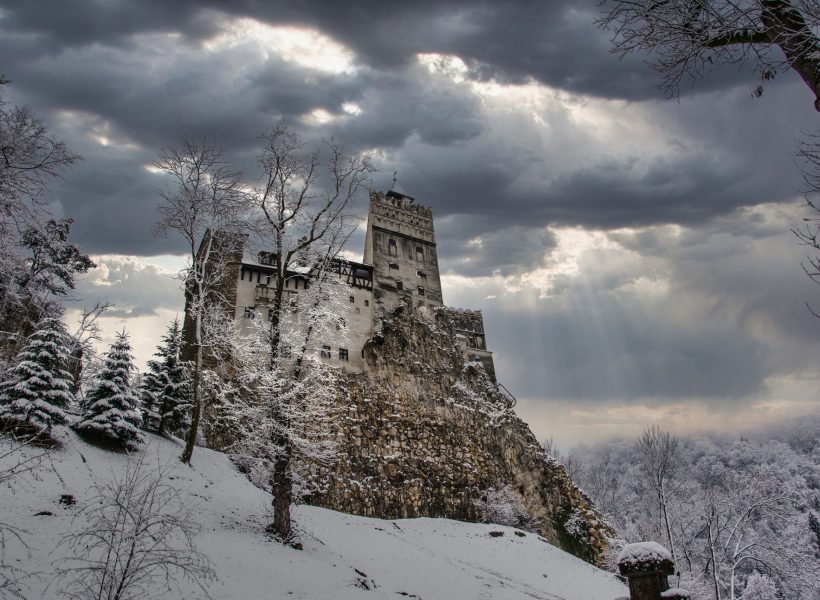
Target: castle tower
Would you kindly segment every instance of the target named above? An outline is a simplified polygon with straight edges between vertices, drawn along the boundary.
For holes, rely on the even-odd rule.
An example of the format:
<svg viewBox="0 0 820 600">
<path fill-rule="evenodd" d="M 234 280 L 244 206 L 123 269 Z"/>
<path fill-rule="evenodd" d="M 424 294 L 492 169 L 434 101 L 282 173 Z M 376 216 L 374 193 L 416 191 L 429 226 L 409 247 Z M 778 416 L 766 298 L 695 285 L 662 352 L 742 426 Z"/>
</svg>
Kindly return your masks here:
<svg viewBox="0 0 820 600">
<path fill-rule="evenodd" d="M 405 300 L 416 306 L 442 306 L 443 302 L 437 255 L 432 213 L 431 209 L 415 203 L 414 198 L 392 190 L 386 193 L 371 191 L 363 262 L 373 266 L 373 292 L 377 318 L 384 315 Z"/>
</svg>

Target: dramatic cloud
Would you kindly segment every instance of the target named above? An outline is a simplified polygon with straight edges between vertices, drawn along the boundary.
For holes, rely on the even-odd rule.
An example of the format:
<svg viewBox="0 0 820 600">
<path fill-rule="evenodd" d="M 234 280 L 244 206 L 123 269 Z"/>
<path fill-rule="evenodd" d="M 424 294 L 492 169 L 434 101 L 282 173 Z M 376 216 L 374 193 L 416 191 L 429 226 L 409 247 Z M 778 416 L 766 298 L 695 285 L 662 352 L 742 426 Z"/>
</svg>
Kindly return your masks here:
<svg viewBox="0 0 820 600">
<path fill-rule="evenodd" d="M 332 137 L 352 152 L 368 152 L 380 169 L 373 187 L 387 189 L 396 170 L 401 187 L 434 210 L 447 303 L 482 307 L 500 374 L 540 433 L 550 433 L 545 406 L 563 412 L 555 426 L 571 432 L 596 419 L 595 436 L 628 422 L 698 420 L 730 411 L 758 420 L 778 406 L 805 407 L 815 372 L 816 323 L 802 305 L 816 293 L 800 271 L 801 250 L 787 232 L 799 222 L 801 177 L 792 157 L 797 139 L 816 125 L 810 94 L 798 77 L 783 73 L 758 100 L 750 94 L 758 82 L 749 74 L 722 68 L 683 90 L 679 103 L 661 98 L 657 77 L 639 55 L 620 60 L 609 53 L 609 33 L 596 28 L 597 3 L 432 1 L 399 4 L 379 2 L 16 2 L 0 0 L 0 71 L 14 82 L 3 90 L 5 100 L 28 105 L 85 160 L 52 189 L 49 200 L 56 214 L 75 218 L 72 235 L 101 265 L 81 283 L 80 298 L 116 302 L 105 326 L 135 330 L 140 360 L 146 360 L 166 322 L 181 309 L 181 294 L 171 273 L 182 264 L 179 240 L 155 237 L 157 193 L 165 181 L 150 167 L 160 149 L 189 134 L 217 140 L 251 180 L 255 176 L 258 135 L 269 126 L 287 124 L 312 143 Z M 360 234 L 351 242 L 350 255 L 361 252 Z"/>
</svg>

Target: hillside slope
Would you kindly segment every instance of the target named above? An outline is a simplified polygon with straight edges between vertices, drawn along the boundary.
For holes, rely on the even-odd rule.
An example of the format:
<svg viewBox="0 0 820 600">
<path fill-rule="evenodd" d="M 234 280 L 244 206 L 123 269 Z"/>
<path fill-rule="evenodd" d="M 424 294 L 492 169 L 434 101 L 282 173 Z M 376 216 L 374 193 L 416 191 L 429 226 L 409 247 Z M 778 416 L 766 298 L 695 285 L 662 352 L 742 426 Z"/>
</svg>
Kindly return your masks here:
<svg viewBox="0 0 820 600">
<path fill-rule="evenodd" d="M 338 600 L 353 599 L 519 599 L 610 600 L 625 595 L 626 588 L 614 577 L 527 533 L 523 537 L 510 528 L 440 519 L 422 518 L 389 521 L 348 515 L 314 507 L 300 506 L 293 512 L 304 546 L 303 552 L 281 546 L 263 534 L 269 496 L 252 485 L 221 453 L 197 448 L 192 467 L 175 464 L 180 448 L 175 442 L 150 435 L 143 451 L 161 462 L 173 465 L 172 483 L 194 505 L 202 531 L 198 538 L 199 549 L 209 556 L 219 579 L 208 587 L 213 598 Z M 12 488 L 0 487 L 0 520 L 23 529 L 32 552 L 30 559 L 19 546 L 8 545 L 5 561 L 42 576 L 28 580 L 25 598 L 57 598 L 55 587 L 47 585 L 62 550 L 54 550 L 60 537 L 70 528 L 79 508 L 59 504 L 61 494 L 74 494 L 79 506 L 91 496 L 90 485 L 122 470 L 128 457 L 91 447 L 66 430 L 64 448 L 53 453 L 48 468 Z M 203 596 L 193 585 L 182 584 L 186 600 Z M 165 598 L 179 598 L 176 592 Z M 491 531 L 504 534 L 490 536 Z"/>
</svg>

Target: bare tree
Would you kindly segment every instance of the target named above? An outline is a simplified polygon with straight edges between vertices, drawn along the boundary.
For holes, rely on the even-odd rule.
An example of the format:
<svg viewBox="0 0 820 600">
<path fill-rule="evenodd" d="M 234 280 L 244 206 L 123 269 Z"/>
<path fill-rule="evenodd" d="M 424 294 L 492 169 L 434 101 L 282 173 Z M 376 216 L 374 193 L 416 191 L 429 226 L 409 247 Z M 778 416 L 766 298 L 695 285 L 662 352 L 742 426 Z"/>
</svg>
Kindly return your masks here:
<svg viewBox="0 0 820 600">
<path fill-rule="evenodd" d="M 71 152 L 64 143 L 51 137 L 46 126 L 25 107 L 9 106 L 0 98 L 0 224 L 5 228 L 13 224 L 21 231 L 37 217 L 36 212 L 42 208 L 41 202 L 51 182 L 62 175 L 65 169 L 80 160 L 80 156 Z M 0 76 L 0 86 L 9 83 Z"/>
<path fill-rule="evenodd" d="M 78 525 L 61 538 L 58 546 L 68 553 L 60 559 L 55 581 L 59 581 L 61 594 L 68 598 L 79 600 L 138 600 L 164 597 L 171 586 L 179 587 L 179 578 L 185 578 L 198 586 L 205 596 L 209 596 L 204 583 L 216 577 L 207 558 L 195 548 L 194 538 L 199 529 L 186 502 L 167 482 L 172 467 L 159 463 L 153 466 L 144 452 L 130 457 L 123 474 L 96 486 L 96 495 L 88 501 L 76 518 Z"/>
<path fill-rule="evenodd" d="M 295 276 L 297 267 L 304 272 L 323 271 L 337 255 L 355 227 L 356 221 L 347 213 L 351 203 L 374 169 L 366 156 L 346 156 L 339 144 L 326 143 L 324 148 L 307 151 L 298 136 L 284 128 L 274 128 L 262 135 L 263 147 L 259 162 L 263 175 L 262 183 L 253 190 L 255 203 L 261 214 L 257 227 L 260 242 L 269 253 L 267 261 L 272 270 L 269 299 L 269 369 L 275 372 L 282 349 L 282 335 L 285 316 L 284 296 L 288 281 Z M 274 403 L 274 418 L 280 425 L 271 430 L 272 444 L 281 449 L 273 465 L 272 479 L 274 520 L 269 529 L 284 541 L 291 539 L 290 505 L 292 501 L 292 465 L 293 451 L 290 440 L 280 433 L 288 428 L 287 410 L 279 410 L 283 403 Z"/>
<path fill-rule="evenodd" d="M 74 287 L 74 275 L 85 271 L 94 264 L 67 240 L 72 220 L 52 220 L 43 199 L 51 183 L 60 178 L 66 169 L 81 159 L 69 150 L 64 143 L 52 137 L 45 125 L 25 107 L 11 106 L 4 102 L 0 92 L 0 340 L 3 344 L 4 355 L 0 360 L 8 361 L 16 352 L 37 323 L 54 311 L 54 295 L 63 296 Z M 9 82 L 0 76 L 0 89 Z"/>
<path fill-rule="evenodd" d="M 677 475 L 679 458 L 678 453 L 679 439 L 655 425 L 645 430 L 638 439 L 637 444 L 645 480 L 655 496 L 661 520 L 661 530 L 664 531 L 673 560 L 676 563 L 675 548 L 669 514 L 669 497 L 673 493 L 672 484 Z"/>
<path fill-rule="evenodd" d="M 185 138 L 179 147 L 164 149 L 154 165 L 172 179 L 171 188 L 160 192 L 161 199 L 159 229 L 164 233 L 173 230 L 183 238 L 189 255 L 188 264 L 182 275 L 186 290 L 186 319 L 191 325 L 192 339 L 185 340 L 194 353 L 192 381 L 192 408 L 191 423 L 181 461 L 190 464 L 203 408 L 200 387 L 203 365 L 203 317 L 209 306 L 224 303 L 221 290 L 226 274 L 225 270 L 227 261 L 240 245 L 241 233 L 239 229 L 246 196 L 241 174 L 224 159 L 222 149 L 208 141 Z"/>
<path fill-rule="evenodd" d="M 816 0 L 602 0 L 601 5 L 606 11 L 597 24 L 614 32 L 613 51 L 622 56 L 636 51 L 652 55 L 652 65 L 662 76 L 662 88 L 671 95 L 676 96 L 683 78 L 698 78 L 706 71 L 727 63 L 753 67 L 762 82 L 755 93 L 762 94 L 762 83 L 771 79 L 778 73 L 788 69 L 794 70 L 815 96 L 814 107 L 820 111 L 820 45 L 816 34 L 820 25 L 820 7 Z"/>
<path fill-rule="evenodd" d="M 718 471 L 707 470 L 707 477 L 699 476 L 702 493 L 697 503 L 700 514 L 700 529 L 696 536 L 707 557 L 706 568 L 711 580 L 716 600 L 737 600 L 739 593 L 739 586 L 744 567 L 753 566 L 785 579 L 795 579 L 800 584 L 816 585 L 817 567 L 808 563 L 800 549 L 793 544 L 794 531 L 789 529 L 792 511 L 791 506 L 798 501 L 798 494 L 771 465 L 761 465 L 750 472 Z"/>
</svg>

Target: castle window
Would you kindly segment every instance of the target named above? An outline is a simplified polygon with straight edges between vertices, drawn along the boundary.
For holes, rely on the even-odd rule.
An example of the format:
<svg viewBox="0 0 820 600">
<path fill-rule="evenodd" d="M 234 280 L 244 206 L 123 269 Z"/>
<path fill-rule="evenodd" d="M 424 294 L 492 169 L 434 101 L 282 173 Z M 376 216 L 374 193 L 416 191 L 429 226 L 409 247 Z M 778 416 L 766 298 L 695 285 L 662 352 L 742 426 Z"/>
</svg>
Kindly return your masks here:
<svg viewBox="0 0 820 600">
<path fill-rule="evenodd" d="M 389 269 L 393 270 L 397 270 L 399 269 L 399 265 L 396 263 L 389 263 Z"/>
<path fill-rule="evenodd" d="M 349 295 L 349 301 L 350 303 L 354 303 L 355 301 L 355 297 L 351 295 L 350 297 Z"/>
<path fill-rule="evenodd" d="M 397 245 L 396 240 L 391 238 L 388 243 L 389 256 L 393 257 L 397 257 Z"/>
<path fill-rule="evenodd" d="M 344 361 L 348 361 L 348 350 L 344 348 L 339 348 L 338 354 L 339 360 Z"/>
<path fill-rule="evenodd" d="M 397 290 L 403 290 L 403 283 L 402 281 L 398 281 L 397 280 L 396 285 Z"/>
<path fill-rule="evenodd" d="M 425 295 L 425 291 L 424 287 L 420 286 L 418 286 L 417 291 L 418 289 L 418 294 L 419 296 L 423 296 Z"/>
<path fill-rule="evenodd" d="M 417 246 L 416 249 L 416 261 L 422 263 L 423 265 L 424 261 L 424 253 L 423 248 Z"/>
<path fill-rule="evenodd" d="M 321 349 L 320 357 L 324 358 L 330 358 L 331 356 L 331 347 L 328 345 L 323 345 Z"/>
<path fill-rule="evenodd" d="M 423 271 L 419 270 L 417 270 L 417 276 L 421 278 L 426 279 L 427 278 L 427 274 Z"/>
<path fill-rule="evenodd" d="M 254 307 L 245 306 L 244 311 L 244 318 L 249 319 L 253 319 L 255 316 L 255 311 Z"/>
<path fill-rule="evenodd" d="M 365 307 L 369 307 L 369 300 L 365 299 L 364 302 Z"/>
<path fill-rule="evenodd" d="M 359 307 L 356 307 L 355 312 L 356 310 L 356 314 L 360 314 L 360 312 L 361 312 Z"/>
</svg>

